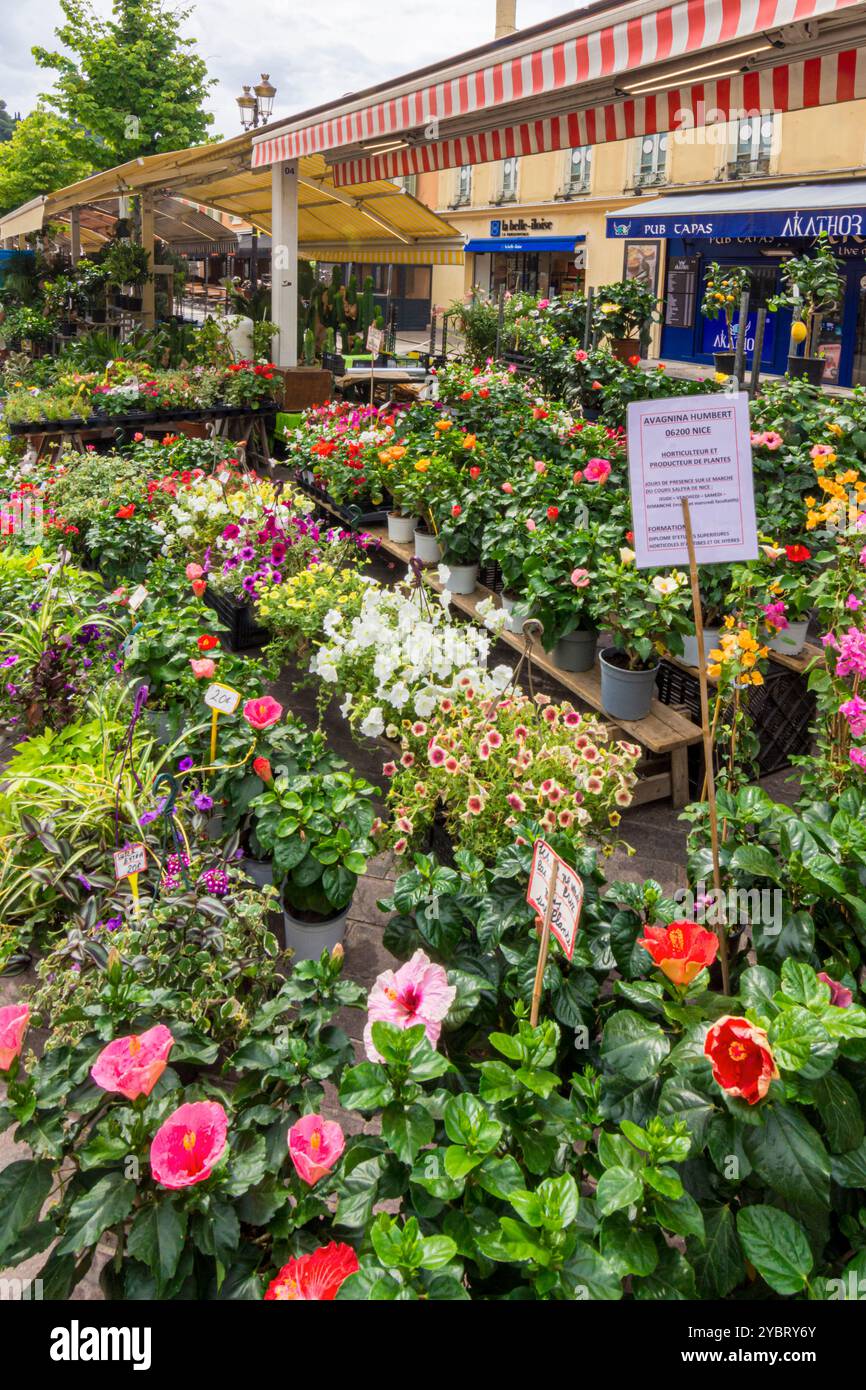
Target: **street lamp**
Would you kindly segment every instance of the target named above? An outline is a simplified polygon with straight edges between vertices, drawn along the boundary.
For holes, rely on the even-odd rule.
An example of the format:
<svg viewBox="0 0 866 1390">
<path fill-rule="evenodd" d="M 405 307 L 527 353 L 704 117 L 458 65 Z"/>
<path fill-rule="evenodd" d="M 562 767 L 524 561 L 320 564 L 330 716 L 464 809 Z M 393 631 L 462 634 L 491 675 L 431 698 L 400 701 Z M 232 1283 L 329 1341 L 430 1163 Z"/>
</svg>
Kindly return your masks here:
<svg viewBox="0 0 866 1390">
<path fill-rule="evenodd" d="M 239 110 L 243 130 L 257 129 L 260 125 L 265 125 L 270 118 L 277 89 L 270 83 L 269 74 L 262 72 L 260 82 L 251 89 L 250 85 L 244 85 L 242 93 L 236 100 Z M 251 237 L 250 277 L 253 294 L 257 288 L 258 274 L 257 256 L 258 244 L 258 233 L 253 225 Z"/>
</svg>

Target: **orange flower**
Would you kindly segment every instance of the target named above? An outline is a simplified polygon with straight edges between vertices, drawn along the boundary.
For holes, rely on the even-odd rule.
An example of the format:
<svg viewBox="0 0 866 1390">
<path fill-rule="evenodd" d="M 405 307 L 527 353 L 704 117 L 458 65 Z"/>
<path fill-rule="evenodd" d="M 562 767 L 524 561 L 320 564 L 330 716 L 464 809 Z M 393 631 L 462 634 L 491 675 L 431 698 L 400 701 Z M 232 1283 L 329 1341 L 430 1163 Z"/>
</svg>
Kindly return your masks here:
<svg viewBox="0 0 866 1390">
<path fill-rule="evenodd" d="M 689 921 L 677 921 L 667 926 L 645 926 L 645 936 L 637 943 L 648 951 L 654 962 L 672 983 L 679 986 L 689 985 L 701 971 L 712 963 L 718 951 L 718 940 L 716 935 Z"/>
</svg>

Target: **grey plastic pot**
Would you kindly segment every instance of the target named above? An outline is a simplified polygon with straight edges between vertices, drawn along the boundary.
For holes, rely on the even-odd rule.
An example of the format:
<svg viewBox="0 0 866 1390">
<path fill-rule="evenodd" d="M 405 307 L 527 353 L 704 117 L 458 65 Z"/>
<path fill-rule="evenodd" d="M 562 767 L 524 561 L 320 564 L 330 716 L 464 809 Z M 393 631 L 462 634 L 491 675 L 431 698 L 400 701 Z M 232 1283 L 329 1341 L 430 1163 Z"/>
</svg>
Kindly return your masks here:
<svg viewBox="0 0 866 1390">
<path fill-rule="evenodd" d="M 792 657 L 800 654 L 806 643 L 809 623 L 807 618 L 806 620 L 791 622 L 787 628 L 778 632 L 767 644 L 771 651 Z"/>
<path fill-rule="evenodd" d="M 631 671 L 612 663 L 609 659 L 616 653 L 616 648 L 607 648 L 601 652 L 599 657 L 601 676 L 601 701 L 604 712 L 614 718 L 629 721 L 637 721 L 649 715 L 654 692 L 658 664 L 650 670 Z"/>
<path fill-rule="evenodd" d="M 477 586 L 479 570 L 479 565 L 475 564 L 454 565 L 448 564 L 449 574 L 446 586 L 451 593 L 459 595 L 471 595 Z"/>
<path fill-rule="evenodd" d="M 510 594 L 504 591 L 500 595 L 502 609 L 508 614 L 504 630 L 521 635 L 526 617 L 522 613 L 518 616 L 513 615 L 515 608 L 522 605 L 524 601 L 522 597 Z"/>
<path fill-rule="evenodd" d="M 271 860 L 258 860 L 247 857 L 242 860 L 241 866 L 245 874 L 259 887 L 265 887 L 273 884 L 273 866 Z"/>
<path fill-rule="evenodd" d="M 311 923 L 297 918 L 284 906 L 284 931 L 286 947 L 293 952 L 295 960 L 318 960 L 323 950 L 331 950 L 344 939 L 347 916 L 351 903 L 336 916 L 323 922 Z"/>
<path fill-rule="evenodd" d="M 424 564 L 438 564 L 442 559 L 442 549 L 435 535 L 430 533 L 414 530 L 415 556 Z"/>
<path fill-rule="evenodd" d="M 394 512 L 389 512 L 387 518 L 388 540 L 400 544 L 412 544 L 418 521 L 417 517 L 407 517 Z"/>
<path fill-rule="evenodd" d="M 585 629 L 576 629 L 562 637 L 553 648 L 552 657 L 555 665 L 561 670 L 577 673 L 591 670 L 595 663 L 598 632 L 594 627 Z"/>
<path fill-rule="evenodd" d="M 695 634 L 688 634 L 683 636 L 683 651 L 682 660 L 685 665 L 697 668 L 698 664 L 697 638 Z M 704 628 L 704 651 L 705 659 L 710 651 L 717 649 L 720 641 L 721 630 L 717 628 Z"/>
</svg>

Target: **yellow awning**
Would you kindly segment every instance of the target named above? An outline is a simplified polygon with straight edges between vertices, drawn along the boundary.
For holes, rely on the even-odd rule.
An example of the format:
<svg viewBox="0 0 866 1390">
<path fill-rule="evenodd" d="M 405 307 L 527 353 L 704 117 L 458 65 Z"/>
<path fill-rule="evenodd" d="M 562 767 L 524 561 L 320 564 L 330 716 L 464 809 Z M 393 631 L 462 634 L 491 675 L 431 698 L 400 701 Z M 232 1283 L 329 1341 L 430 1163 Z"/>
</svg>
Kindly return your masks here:
<svg viewBox="0 0 866 1390">
<path fill-rule="evenodd" d="M 300 247 L 301 254 L 311 260 L 345 263 L 352 262 L 362 264 L 385 263 L 415 265 L 462 265 L 464 261 L 463 249 L 447 249 L 427 247 L 404 248 L 385 243 L 377 247 L 368 244 L 353 247 L 345 244 L 336 243 L 329 245 L 305 245 Z"/>
<path fill-rule="evenodd" d="M 160 196 L 168 194 L 242 218 L 262 233 L 271 233 L 271 170 L 251 170 L 252 133 L 248 133 L 222 142 L 140 158 L 96 174 L 15 210 L 0 222 L 0 236 L 13 235 L 19 230 L 34 230 L 73 207 L 98 203 L 113 197 L 145 192 Z M 335 188 L 332 172 L 322 156 L 312 155 L 298 161 L 299 253 L 311 257 L 313 247 L 340 248 L 330 259 L 361 259 L 360 251 L 369 244 L 376 252 L 364 260 L 401 263 L 461 263 L 462 238 L 458 230 L 391 181 L 379 180 L 354 186 L 349 192 Z M 434 248 L 454 259 L 437 262 L 429 259 Z M 19 228 L 16 221 L 27 217 L 34 219 Z M 15 228 L 6 232 L 7 222 Z"/>
<path fill-rule="evenodd" d="M 27 234 L 41 230 L 44 220 L 44 208 L 46 200 L 43 196 L 39 196 L 3 217 L 0 221 L 0 240 Z"/>
</svg>

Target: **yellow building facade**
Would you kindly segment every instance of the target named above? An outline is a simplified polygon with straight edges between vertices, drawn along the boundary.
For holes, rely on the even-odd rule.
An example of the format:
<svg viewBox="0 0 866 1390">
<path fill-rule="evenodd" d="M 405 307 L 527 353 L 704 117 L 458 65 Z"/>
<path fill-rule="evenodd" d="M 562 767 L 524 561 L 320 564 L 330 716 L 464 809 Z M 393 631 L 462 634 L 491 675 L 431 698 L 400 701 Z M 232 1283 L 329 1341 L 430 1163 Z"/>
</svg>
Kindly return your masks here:
<svg viewBox="0 0 866 1390">
<path fill-rule="evenodd" d="M 684 247 L 662 237 L 653 245 L 623 242 L 607 235 L 606 215 L 637 207 L 649 214 L 655 201 L 686 193 L 694 200 L 731 191 L 752 194 L 757 207 L 765 190 L 806 183 L 856 186 L 866 175 L 866 100 L 840 106 L 785 114 L 760 113 L 706 127 L 470 167 L 418 177 L 412 190 L 464 234 L 468 246 L 463 267 L 438 267 L 433 270 L 432 303 L 440 309 L 476 289 L 495 296 L 500 287 L 546 294 L 596 286 L 638 273 L 655 280 L 660 297 L 664 297 L 668 259 Z M 787 247 L 758 237 L 719 238 L 723 253 L 756 262 L 756 302 L 771 292 Z M 866 380 L 866 310 L 864 306 L 859 359 L 849 372 L 853 380 Z M 544 249 L 544 242 L 574 238 L 572 253 Z M 866 235 L 853 238 L 842 254 L 859 257 Z M 712 245 L 700 247 L 703 264 L 716 256 Z M 480 243 L 496 245 L 497 239 L 510 249 L 470 249 Z M 653 345 L 658 351 L 663 339 L 659 329 Z M 791 244 L 788 255 L 804 248 Z"/>
</svg>

